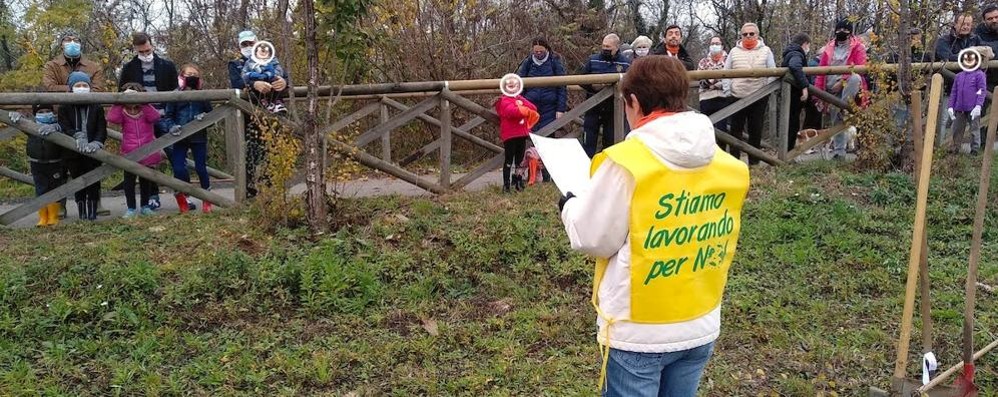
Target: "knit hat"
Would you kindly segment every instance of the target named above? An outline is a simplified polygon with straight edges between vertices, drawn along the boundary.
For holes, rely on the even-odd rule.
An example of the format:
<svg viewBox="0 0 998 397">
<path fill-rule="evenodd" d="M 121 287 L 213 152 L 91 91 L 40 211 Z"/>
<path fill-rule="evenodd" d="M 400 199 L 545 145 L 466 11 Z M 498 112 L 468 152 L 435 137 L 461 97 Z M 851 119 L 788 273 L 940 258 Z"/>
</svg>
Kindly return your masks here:
<svg viewBox="0 0 998 397">
<path fill-rule="evenodd" d="M 35 114 L 42 110 L 48 110 L 54 112 L 54 106 L 50 104 L 37 104 L 32 106 L 32 112 Z"/>
<path fill-rule="evenodd" d="M 237 43 L 241 44 L 241 43 L 249 41 L 255 42 L 257 41 L 257 37 L 254 32 L 253 32 L 249 30 L 241 31 L 238 35 L 238 39 Z"/>
<path fill-rule="evenodd" d="M 80 82 L 84 82 L 90 85 L 92 84 L 90 78 L 86 73 L 78 71 L 73 71 L 69 76 L 67 85 L 71 88 Z"/>
<path fill-rule="evenodd" d="M 645 36 L 637 36 L 639 37 L 635 38 L 631 45 L 633 49 L 643 45 L 645 46 L 643 47 L 651 47 L 653 43 L 651 39 Z"/>
<path fill-rule="evenodd" d="M 854 27 L 853 23 L 848 19 L 850 18 L 842 18 L 836 22 L 835 29 L 837 31 L 841 29 L 845 29 L 849 31 L 850 33 L 854 32 Z"/>
</svg>

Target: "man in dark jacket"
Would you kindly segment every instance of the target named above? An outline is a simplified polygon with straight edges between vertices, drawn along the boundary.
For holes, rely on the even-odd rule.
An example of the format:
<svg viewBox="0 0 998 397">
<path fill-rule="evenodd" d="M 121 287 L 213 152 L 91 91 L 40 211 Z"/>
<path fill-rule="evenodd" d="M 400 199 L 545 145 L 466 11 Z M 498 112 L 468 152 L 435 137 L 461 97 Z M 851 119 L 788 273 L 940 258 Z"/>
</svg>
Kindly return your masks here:
<svg viewBox="0 0 998 397">
<path fill-rule="evenodd" d="M 982 16 L 984 22 L 978 26 L 975 32 L 982 44 L 991 47 L 995 54 L 998 54 L 998 5 L 992 4 L 987 6 L 983 9 Z M 992 69 L 986 69 L 987 77 L 987 82 L 989 89 L 993 89 L 998 83 L 998 68 Z"/>
<path fill-rule="evenodd" d="M 614 144 L 613 98 L 609 98 L 586 112 L 584 120 L 584 139 L 583 146 L 590 158 L 597 153 L 597 142 L 602 128 L 603 149 Z M 589 59 L 584 65 L 579 74 L 626 73 L 630 65 L 630 60 L 619 52 L 620 38 L 615 34 L 609 34 L 603 39 L 601 52 L 593 55 Z M 587 91 L 587 98 L 596 94 L 601 87 L 595 87 L 591 85 L 582 85 L 583 89 Z"/>
<path fill-rule="evenodd" d="M 137 83 L 142 85 L 147 92 L 164 92 L 175 91 L 178 87 L 178 72 L 174 63 L 156 54 L 150 36 L 143 32 L 137 32 L 132 35 L 133 49 L 136 54 L 122 69 L 118 84 L 119 91 L 123 91 L 123 86 L 128 83 Z M 153 183 L 153 193 L 148 204 L 151 208 L 156 209 L 160 208 L 160 200 L 158 195 L 159 187 Z M 168 132 L 168 126 L 162 118 L 154 127 L 154 133 L 157 138 Z M 166 104 L 158 103 L 151 104 L 164 116 Z M 164 150 L 171 159 L 172 148 L 168 147 Z"/>
<path fill-rule="evenodd" d="M 683 64 L 687 71 L 695 70 L 696 66 L 693 60 L 685 48 L 682 44 L 682 29 L 677 25 L 674 24 L 667 27 L 661 37 L 661 42 L 651 49 L 651 55 L 665 55 L 678 58 Z"/>
<path fill-rule="evenodd" d="M 958 55 L 961 50 L 971 47 L 986 45 L 977 35 L 973 33 L 973 17 L 969 14 L 959 14 L 954 23 L 950 34 L 939 39 L 936 46 L 935 53 L 935 58 L 940 61 L 947 61 L 956 62 L 958 59 Z"/>
<path fill-rule="evenodd" d="M 788 67 L 793 77 L 792 88 L 790 92 L 790 111 L 788 128 L 786 132 L 788 140 L 788 150 L 794 150 L 797 134 L 800 129 L 800 115 L 804 102 L 808 100 L 808 93 L 807 89 L 811 84 L 802 69 L 807 65 L 806 55 L 810 50 L 810 37 L 804 33 L 799 33 L 792 38 L 791 42 L 783 51 L 781 67 Z"/>
</svg>

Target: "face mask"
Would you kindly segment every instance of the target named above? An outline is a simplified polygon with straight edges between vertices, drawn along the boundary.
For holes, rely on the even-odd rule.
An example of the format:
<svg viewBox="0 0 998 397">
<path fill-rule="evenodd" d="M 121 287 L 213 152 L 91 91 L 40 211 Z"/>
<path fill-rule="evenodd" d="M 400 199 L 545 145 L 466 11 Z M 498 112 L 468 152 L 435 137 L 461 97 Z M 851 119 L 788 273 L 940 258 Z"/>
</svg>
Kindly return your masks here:
<svg viewBox="0 0 998 397">
<path fill-rule="evenodd" d="M 185 86 L 190 89 L 199 89 L 199 84 L 200 80 L 198 76 L 189 76 L 185 77 Z"/>
<path fill-rule="evenodd" d="M 850 36 L 850 32 L 836 32 L 835 35 L 837 41 L 841 42 L 846 40 Z"/>
<path fill-rule="evenodd" d="M 142 62 L 144 63 L 148 63 L 152 62 L 154 58 L 154 54 L 150 54 L 148 55 L 138 55 L 138 59 Z"/>
<path fill-rule="evenodd" d="M 81 53 L 81 47 L 80 43 L 74 42 L 71 42 L 63 44 L 64 52 L 65 56 L 71 58 L 75 58 L 80 57 Z"/>
<path fill-rule="evenodd" d="M 805 55 L 809 53 L 810 51 L 810 50 L 809 46 L 802 46 L 802 51 L 803 51 Z"/>
<path fill-rule="evenodd" d="M 544 52 L 539 55 L 536 53 L 533 54 L 534 59 L 539 60 L 543 60 L 547 58 L 548 54 L 547 52 Z"/>
<path fill-rule="evenodd" d="M 73 87 L 72 89 L 73 93 L 89 93 L 90 91 L 90 87 Z"/>
<path fill-rule="evenodd" d="M 711 54 L 716 54 L 714 55 L 721 53 L 722 49 L 722 46 L 718 44 L 714 44 L 716 45 L 710 45 L 709 47 Z"/>
<path fill-rule="evenodd" d="M 252 46 L 248 47 L 241 48 L 240 53 L 241 51 L 241 55 L 246 58 L 250 58 L 252 55 Z"/>
<path fill-rule="evenodd" d="M 635 54 L 640 57 L 647 56 L 649 52 L 649 49 L 645 48 L 640 48 L 635 50 Z"/>
<path fill-rule="evenodd" d="M 751 38 L 744 38 L 742 41 L 743 47 L 750 50 L 755 48 L 758 44 L 758 39 L 754 37 L 749 37 Z"/>
<path fill-rule="evenodd" d="M 607 60 L 612 60 L 613 58 L 613 52 L 610 50 L 602 50 L 601 54 L 604 59 Z"/>
<path fill-rule="evenodd" d="M 46 113 L 39 113 L 35 115 L 36 123 L 43 124 L 56 124 L 56 117 L 54 113 L 48 112 Z"/>
</svg>

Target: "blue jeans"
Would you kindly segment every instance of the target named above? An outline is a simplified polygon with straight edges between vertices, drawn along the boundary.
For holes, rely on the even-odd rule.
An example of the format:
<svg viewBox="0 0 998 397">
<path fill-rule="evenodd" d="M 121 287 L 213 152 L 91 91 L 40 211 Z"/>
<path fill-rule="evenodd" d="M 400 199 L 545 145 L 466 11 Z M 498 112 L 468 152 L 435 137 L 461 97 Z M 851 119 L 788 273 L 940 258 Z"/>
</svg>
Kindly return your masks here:
<svg viewBox="0 0 998 397">
<path fill-rule="evenodd" d="M 616 397 L 620 396 L 635 397 L 695 397 L 699 383 L 705 366 L 712 354 L 714 343 L 712 342 L 706 345 L 683 351 L 664 353 L 640 353 L 611 349 L 607 366 L 607 384 L 602 397 Z"/>
<path fill-rule="evenodd" d="M 185 182 L 190 183 L 190 176 L 186 164 L 186 157 L 189 150 L 192 153 L 196 171 L 198 175 L 201 188 L 206 189 L 210 189 L 210 184 L 209 175 L 207 169 L 207 143 L 194 143 L 183 140 L 173 145 L 173 149 L 171 153 L 171 164 L 173 169 L 174 177 Z"/>
</svg>

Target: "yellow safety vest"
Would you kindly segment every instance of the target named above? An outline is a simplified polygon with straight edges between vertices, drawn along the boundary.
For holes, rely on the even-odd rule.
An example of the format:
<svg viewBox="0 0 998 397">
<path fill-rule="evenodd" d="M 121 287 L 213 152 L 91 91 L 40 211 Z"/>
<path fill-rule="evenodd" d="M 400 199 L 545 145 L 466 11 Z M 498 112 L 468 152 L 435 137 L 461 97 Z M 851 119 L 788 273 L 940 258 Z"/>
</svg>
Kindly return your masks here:
<svg viewBox="0 0 998 397">
<path fill-rule="evenodd" d="M 639 139 L 628 139 L 607 149 L 594 159 L 590 173 L 594 173 L 607 157 L 624 168 L 635 178 L 635 188 L 631 203 L 629 235 L 631 253 L 630 318 L 606 319 L 610 321 L 628 320 L 635 323 L 660 324 L 689 321 L 707 314 L 720 304 L 732 260 L 736 251 L 740 227 L 740 214 L 749 186 L 749 172 L 746 164 L 718 149 L 710 163 L 698 169 L 686 170 L 672 169 L 662 163 Z M 593 303 L 598 311 L 598 289 L 608 265 L 608 259 L 599 259 L 596 265 L 593 296 Z"/>
</svg>

